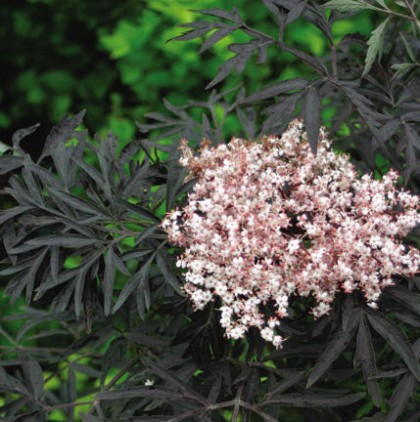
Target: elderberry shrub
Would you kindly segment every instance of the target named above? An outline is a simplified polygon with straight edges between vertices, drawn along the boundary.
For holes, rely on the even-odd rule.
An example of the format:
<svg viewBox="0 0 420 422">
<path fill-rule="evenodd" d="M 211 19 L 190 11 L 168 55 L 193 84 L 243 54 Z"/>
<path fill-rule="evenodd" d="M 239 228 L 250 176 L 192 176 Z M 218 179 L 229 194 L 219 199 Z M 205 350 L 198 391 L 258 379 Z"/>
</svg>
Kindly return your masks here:
<svg viewBox="0 0 420 422">
<path fill-rule="evenodd" d="M 201 98 L 182 106 L 164 101 L 168 113 L 150 113 L 139 127 L 144 136 L 121 149 L 113 136 L 91 138 L 82 127 L 83 112 L 64 120 L 50 132 L 40 157 L 35 162 L 19 144 L 36 129 L 36 125 L 15 133 L 12 149 L 0 156 L 0 172 L 8 178 L 0 220 L 3 258 L 0 272 L 7 297 L 22 307 L 4 305 L 13 314 L 1 317 L 0 416 L 7 421 L 87 420 L 98 421 L 370 421 L 418 421 L 415 392 L 420 376 L 418 363 L 420 302 L 418 270 L 418 152 L 420 148 L 418 91 L 419 85 L 418 1 L 332 0 L 323 5 L 315 1 L 263 0 L 260 8 L 273 19 L 255 27 L 238 8 L 201 10 L 199 20 L 182 25 L 192 29 L 175 38 L 182 41 L 204 37 L 202 53 L 223 39 L 232 54 L 205 88 L 212 90 L 206 102 Z M 335 25 L 360 13 L 378 23 L 367 39 L 356 33 L 337 38 Z M 293 25 L 314 27 L 326 46 L 324 53 L 314 55 L 306 38 L 301 44 L 287 38 Z M 256 89 L 247 70 L 251 67 L 272 76 L 271 83 Z M 291 77 L 272 72 L 292 62 L 298 73 Z M 199 155 L 192 150 L 205 138 Z"/>
</svg>

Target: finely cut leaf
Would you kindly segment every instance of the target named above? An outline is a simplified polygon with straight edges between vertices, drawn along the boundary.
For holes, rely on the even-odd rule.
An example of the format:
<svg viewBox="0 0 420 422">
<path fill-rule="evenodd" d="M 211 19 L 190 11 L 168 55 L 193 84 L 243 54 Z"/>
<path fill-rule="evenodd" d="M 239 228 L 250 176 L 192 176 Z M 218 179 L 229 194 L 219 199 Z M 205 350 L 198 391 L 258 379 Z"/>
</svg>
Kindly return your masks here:
<svg viewBox="0 0 420 422">
<path fill-rule="evenodd" d="M 6 174 L 23 166 L 23 158 L 14 156 L 7 155 L 3 155 L 1 156 L 0 157 L 0 175 L 2 175 Z"/>
<path fill-rule="evenodd" d="M 365 67 L 362 76 L 365 76 L 370 70 L 372 66 L 376 59 L 380 60 L 382 55 L 384 38 L 385 34 L 385 29 L 387 24 L 391 17 L 386 18 L 372 33 L 367 43 L 369 47 L 367 53 L 365 61 Z"/>
<path fill-rule="evenodd" d="M 395 299 L 410 310 L 420 316 L 420 294 L 416 293 L 400 287 L 398 285 L 394 287 L 390 287 L 385 291 L 386 295 L 393 297 Z"/>
<path fill-rule="evenodd" d="M 20 353 L 20 358 L 21 364 L 25 378 L 33 393 L 36 400 L 41 400 L 44 395 L 44 379 L 42 369 L 38 362 L 30 357 L 25 353 Z"/>
<path fill-rule="evenodd" d="M 179 378 L 172 374 L 166 369 L 157 363 L 155 362 L 149 361 L 144 363 L 157 375 L 164 380 L 168 382 L 181 390 L 184 394 L 194 396 L 196 400 L 202 402 L 206 405 L 206 401 L 198 394 Z"/>
<path fill-rule="evenodd" d="M 288 375 L 285 379 L 280 382 L 276 384 L 274 388 L 268 392 L 267 397 L 269 399 L 276 396 L 282 393 L 291 387 L 295 385 L 301 381 L 305 376 L 305 372 L 301 371 L 299 371 L 292 374 Z"/>
<path fill-rule="evenodd" d="M 361 366 L 364 378 L 368 388 L 368 391 L 376 407 L 380 407 L 381 403 L 381 393 L 377 381 L 371 378 L 377 375 L 374 347 L 373 346 L 371 334 L 363 316 L 360 321 L 357 337 L 355 358 L 355 362 Z"/>
<path fill-rule="evenodd" d="M 150 267 L 155 257 L 156 252 L 152 254 L 152 255 L 141 268 L 141 269 L 131 276 L 124 286 L 113 308 L 112 313 L 118 312 L 118 310 L 125 302 L 131 294 L 138 286 L 142 281 L 143 279 L 148 277 L 150 271 Z"/>
<path fill-rule="evenodd" d="M 416 386 L 417 384 L 415 378 L 410 374 L 406 374 L 401 380 L 395 390 L 390 400 L 390 409 L 386 417 L 384 422 L 396 422 L 407 404 L 408 400 L 412 397 L 415 392 Z"/>
<path fill-rule="evenodd" d="M 345 331 L 340 327 L 336 333 L 332 336 L 326 345 L 324 350 L 311 372 L 308 378 L 307 384 L 307 388 L 313 385 L 328 369 L 336 359 L 340 356 L 352 339 L 360 319 L 360 314 L 358 312 L 350 322 L 349 320 L 349 325 Z"/>
<path fill-rule="evenodd" d="M 233 71 L 237 64 L 238 59 L 238 55 L 236 56 L 231 58 L 224 62 L 224 63 L 219 69 L 219 71 L 215 78 L 204 88 L 207 90 L 213 87 L 223 80 Z"/>
<path fill-rule="evenodd" d="M 108 250 L 107 254 L 105 256 L 105 268 L 103 280 L 104 309 L 105 316 L 109 315 L 111 311 L 111 307 L 113 295 L 113 290 L 115 274 L 115 263 L 114 254 L 112 246 Z"/>
<path fill-rule="evenodd" d="M 365 397 L 365 393 L 358 393 L 340 396 L 328 394 L 323 395 L 291 393 L 283 395 L 277 398 L 267 400 L 262 403 L 265 405 L 274 404 L 297 407 L 336 407 L 348 405 L 356 402 Z"/>
<path fill-rule="evenodd" d="M 75 235 L 61 234 L 63 235 L 49 235 L 41 236 L 37 238 L 26 240 L 25 244 L 30 246 L 39 247 L 47 245 L 50 246 L 59 246 L 65 248 L 80 248 L 86 246 L 92 245 L 96 243 L 101 242 L 97 239 L 91 239 Z"/>
<path fill-rule="evenodd" d="M 132 389 L 124 390 L 120 390 L 98 393 L 96 396 L 97 399 L 102 400 L 116 400 L 134 398 L 143 397 L 174 401 L 181 400 L 188 400 L 197 401 L 197 399 L 193 396 L 168 390 L 161 388 L 154 387 L 153 389 L 148 387 L 138 387 Z"/>
<path fill-rule="evenodd" d="M 274 97 L 278 95 L 283 94 L 295 90 L 299 90 L 305 88 L 308 82 L 303 79 L 295 78 L 297 79 L 290 79 L 260 90 L 248 97 L 239 103 L 242 104 L 250 104 L 259 101 Z"/>
<path fill-rule="evenodd" d="M 400 356 L 417 380 L 420 380 L 420 369 L 417 358 L 414 356 L 413 352 L 404 335 L 396 325 L 378 313 L 370 312 L 367 315 L 369 322 L 375 331 L 383 337 L 394 351 Z"/>
<path fill-rule="evenodd" d="M 15 217 L 28 211 L 30 211 L 34 209 L 34 207 L 30 206 L 19 206 L 9 209 L 3 211 L 2 209 L 0 212 L 0 224 L 3 224 L 9 220 Z"/>
<path fill-rule="evenodd" d="M 235 30 L 237 29 L 237 27 L 228 25 L 230 26 L 222 28 L 218 30 L 208 37 L 201 47 L 199 51 L 200 55 L 209 49 L 216 43 L 230 34 Z"/>
<path fill-rule="evenodd" d="M 73 135 L 75 130 L 82 122 L 86 112 L 87 111 L 83 110 L 71 118 L 64 117 L 60 123 L 53 128 L 47 138 L 40 156 L 39 157 L 37 163 L 39 163 L 47 156 L 51 155 L 56 149 L 59 144 L 64 145 L 66 141 L 70 139 Z M 61 169 L 57 169 L 58 171 Z"/>
<path fill-rule="evenodd" d="M 416 63 L 417 61 L 414 53 L 411 46 L 410 45 L 405 37 L 401 31 L 400 34 L 400 35 L 402 39 L 406 50 L 409 57 L 413 63 Z"/>
<path fill-rule="evenodd" d="M 157 256 L 157 262 L 158 266 L 164 277 L 166 282 L 178 293 L 180 294 L 179 283 L 176 277 L 171 270 L 167 262 L 167 258 L 163 255 L 161 251 L 158 251 Z"/>
<path fill-rule="evenodd" d="M 337 10 L 341 12 L 353 11 L 357 11 L 365 9 L 371 9 L 376 10 L 378 9 L 371 5 L 367 2 L 362 0 L 332 0 L 322 5 L 323 8 L 329 8 Z"/>
<path fill-rule="evenodd" d="M 190 11 L 210 16 L 217 17 L 231 21 L 237 23 L 241 23 L 241 19 L 237 8 L 235 7 L 234 7 L 231 12 L 218 8 L 208 9 L 209 10 L 204 9 L 198 10 L 192 10 Z"/>
<path fill-rule="evenodd" d="M 309 87 L 304 100 L 303 110 L 304 120 L 308 135 L 308 139 L 313 153 L 316 154 L 318 144 L 320 127 L 321 125 L 321 100 L 318 91 L 314 86 Z"/>
<path fill-rule="evenodd" d="M 23 396 L 28 397 L 34 397 L 28 390 L 19 380 L 14 377 L 10 375 L 0 366 L 0 390 L 4 392 L 7 391 L 17 393 Z"/>
<path fill-rule="evenodd" d="M 21 152 L 23 152 L 20 146 L 20 141 L 34 132 L 41 126 L 40 123 L 35 124 L 35 125 L 17 130 L 12 136 L 12 141 L 13 147 L 16 151 Z"/>
</svg>

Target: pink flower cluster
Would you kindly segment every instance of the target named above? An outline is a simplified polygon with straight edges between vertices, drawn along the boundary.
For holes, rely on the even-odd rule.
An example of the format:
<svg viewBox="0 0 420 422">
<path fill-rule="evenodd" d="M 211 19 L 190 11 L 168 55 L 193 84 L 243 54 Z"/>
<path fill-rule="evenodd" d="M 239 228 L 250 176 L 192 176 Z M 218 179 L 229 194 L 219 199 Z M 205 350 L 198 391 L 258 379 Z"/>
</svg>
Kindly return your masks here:
<svg viewBox="0 0 420 422">
<path fill-rule="evenodd" d="M 217 296 L 221 298 L 221 323 L 229 338 L 241 338 L 250 327 L 257 327 L 264 339 L 279 348 L 284 340 L 276 331 L 282 317 L 287 315 L 289 297 L 293 295 L 314 296 L 317 306 L 312 310 L 315 317 L 328 313 L 337 291 L 349 293 L 360 289 L 370 306 L 374 307 L 383 288 L 393 284 L 392 276 L 396 274 L 411 276 L 419 270 L 420 254 L 417 249 L 402 244 L 401 240 L 419 221 L 419 198 L 396 188 L 397 174 L 391 170 L 380 182 L 367 175 L 359 178 L 347 155 L 339 155 L 330 150 L 330 143 L 321 129 L 317 156 L 312 154 L 301 122 L 294 120 L 281 137 L 266 137 L 261 144 L 234 138 L 229 144 L 215 147 L 204 146 L 199 156 L 194 156 L 184 140 L 181 146 L 183 156 L 180 161 L 197 181 L 186 207 L 169 213 L 162 224 L 171 242 L 184 248 L 184 252 L 177 261 L 177 265 L 186 270 L 184 288 L 196 309 L 202 309 Z"/>
</svg>

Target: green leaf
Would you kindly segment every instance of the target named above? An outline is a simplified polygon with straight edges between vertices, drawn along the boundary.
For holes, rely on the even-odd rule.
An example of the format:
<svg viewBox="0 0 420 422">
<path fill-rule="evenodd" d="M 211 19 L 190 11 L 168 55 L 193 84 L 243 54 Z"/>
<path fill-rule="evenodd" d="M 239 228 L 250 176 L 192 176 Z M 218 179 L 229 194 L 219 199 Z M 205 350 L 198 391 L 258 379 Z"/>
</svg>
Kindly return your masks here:
<svg viewBox="0 0 420 422">
<path fill-rule="evenodd" d="M 406 51 L 410 58 L 413 63 L 416 63 L 416 58 L 412 49 L 406 38 L 404 36 L 402 32 L 401 31 L 400 35 L 403 41 Z"/>
<path fill-rule="evenodd" d="M 391 17 L 388 17 L 373 31 L 367 43 L 369 47 L 367 53 L 365 61 L 365 67 L 362 76 L 366 75 L 370 70 L 372 66 L 376 59 L 380 60 L 382 56 L 385 31 L 386 26 Z"/>
<path fill-rule="evenodd" d="M 399 63 L 391 65 L 391 68 L 396 71 L 395 74 L 395 78 L 400 79 L 402 78 L 412 70 L 420 65 L 416 63 Z"/>
</svg>

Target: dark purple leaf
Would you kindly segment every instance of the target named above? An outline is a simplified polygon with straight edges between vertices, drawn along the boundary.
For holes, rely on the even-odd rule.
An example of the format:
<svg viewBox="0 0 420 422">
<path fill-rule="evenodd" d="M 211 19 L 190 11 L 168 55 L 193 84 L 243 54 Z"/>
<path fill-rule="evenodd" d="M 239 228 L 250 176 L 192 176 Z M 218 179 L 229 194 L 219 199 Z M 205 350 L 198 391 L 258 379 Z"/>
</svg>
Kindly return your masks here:
<svg viewBox="0 0 420 422">
<path fill-rule="evenodd" d="M 301 99 L 302 93 L 298 93 L 289 95 L 286 97 L 281 99 L 279 103 L 268 107 L 263 110 L 262 114 L 268 115 L 268 118 L 264 121 L 262 131 L 263 134 L 271 134 L 274 129 L 280 126 L 284 126 L 288 123 L 296 108 L 297 102 Z"/>
<path fill-rule="evenodd" d="M 39 363 L 35 360 L 28 356 L 28 354 L 21 352 L 19 355 L 19 357 L 25 379 L 34 396 L 37 401 L 42 400 L 44 396 L 44 379 L 42 369 Z"/>
<path fill-rule="evenodd" d="M 18 206 L 13 208 L 5 210 L 1 210 L 0 213 L 0 224 L 4 224 L 5 223 L 9 220 L 28 211 L 30 211 L 34 209 L 34 207 L 30 206 Z"/>
<path fill-rule="evenodd" d="M 146 387 L 136 387 L 138 388 L 116 390 L 114 391 L 102 392 L 97 394 L 96 398 L 100 400 L 122 400 L 126 399 L 143 397 L 171 401 L 180 401 L 184 400 L 193 401 L 197 401 L 196 396 L 191 396 L 186 394 L 174 392 L 174 391 L 156 387 L 152 388 Z"/>
<path fill-rule="evenodd" d="M 398 286 L 394 286 L 386 289 L 385 292 L 386 295 L 391 297 L 398 301 L 399 303 L 413 312 L 420 316 L 420 294 L 417 293 Z"/>
<path fill-rule="evenodd" d="M 406 123 L 404 123 L 404 127 L 407 141 L 407 144 L 411 146 L 413 157 L 414 161 L 415 159 L 414 147 L 415 148 L 420 151 L 420 134 L 414 129 L 414 125 L 410 125 Z"/>
<path fill-rule="evenodd" d="M 40 123 L 35 124 L 35 125 L 17 130 L 12 136 L 12 142 L 14 150 L 19 152 L 23 152 L 23 151 L 20 146 L 20 142 L 26 137 L 33 133 L 34 132 L 40 127 Z"/>
<path fill-rule="evenodd" d="M 206 22 L 206 25 L 203 25 L 196 29 L 191 30 L 184 33 L 178 36 L 172 38 L 167 41 L 186 41 L 201 37 L 203 36 L 212 29 L 216 28 L 218 26 L 215 24 L 213 24 L 209 22 Z M 179 25 L 182 26 L 194 27 L 198 22 L 191 22 L 191 23 L 184 25 Z"/>
<path fill-rule="evenodd" d="M 397 386 L 389 402 L 390 406 L 390 409 L 386 417 L 384 422 L 393 422 L 397 421 L 399 417 L 402 413 L 411 397 L 414 395 L 417 384 L 416 380 L 412 374 L 406 374 L 401 380 Z"/>
<path fill-rule="evenodd" d="M 113 248 L 114 247 L 110 246 L 104 260 L 105 262 L 105 269 L 102 283 L 102 287 L 104 300 L 104 313 L 106 317 L 111 313 L 111 309 L 113 294 L 113 290 L 115 274 L 115 262 Z"/>
<path fill-rule="evenodd" d="M 238 28 L 235 26 L 228 25 L 218 30 L 208 37 L 201 47 L 199 51 L 200 55 L 206 51 L 210 48 L 216 43 L 230 34 Z"/>
<path fill-rule="evenodd" d="M 112 313 L 116 313 L 138 286 L 142 281 L 148 277 L 150 270 L 151 264 L 155 257 L 155 252 L 142 266 L 140 270 L 139 270 L 130 277 L 125 284 L 113 308 Z"/>
<path fill-rule="evenodd" d="M 307 6 L 307 0 L 302 0 L 304 1 L 297 1 L 289 11 L 287 15 L 286 24 L 288 24 L 294 21 L 300 17 Z"/>
<path fill-rule="evenodd" d="M 368 388 L 368 391 L 376 407 L 380 407 L 381 403 L 381 393 L 377 381 L 372 379 L 377 373 L 377 369 L 375 359 L 375 354 L 371 334 L 363 316 L 362 317 L 359 324 L 358 334 L 357 335 L 356 350 L 354 359 L 357 364 L 361 366 L 364 378 Z"/>
<path fill-rule="evenodd" d="M 319 134 L 321 123 L 321 100 L 318 91 L 314 86 L 310 86 L 304 99 L 303 110 L 303 114 L 305 126 L 308 134 L 308 139 L 313 153 L 316 155 L 319 138 Z"/>
<path fill-rule="evenodd" d="M 307 388 L 313 385 L 319 378 L 325 374 L 325 373 L 334 362 L 344 351 L 352 339 L 354 335 L 360 319 L 360 314 L 356 314 L 349 324 L 345 332 L 342 327 L 338 328 L 336 332 L 332 335 L 326 344 L 324 349 L 317 361 L 308 378 L 307 384 Z"/>
<path fill-rule="evenodd" d="M 82 122 L 86 112 L 87 111 L 83 110 L 71 118 L 64 117 L 60 123 L 52 129 L 46 140 L 44 147 L 39 158 L 37 162 L 40 163 L 46 156 L 50 156 L 56 149 L 58 145 L 62 144 L 62 145 L 72 137 L 75 130 Z"/>
<path fill-rule="evenodd" d="M 305 88 L 308 82 L 306 80 L 297 78 L 298 79 L 290 79 L 268 87 L 262 89 L 241 101 L 240 104 L 243 105 L 252 103 L 274 97 L 281 94 L 287 93 L 291 91 L 298 90 Z"/>
<path fill-rule="evenodd" d="M 177 278 L 174 274 L 170 267 L 168 261 L 169 257 L 166 253 L 165 255 L 160 249 L 157 253 L 157 262 L 159 269 L 163 275 L 165 280 L 176 292 L 180 294 L 179 283 L 178 279 Z"/>
<path fill-rule="evenodd" d="M 239 24 L 243 21 L 242 20 L 236 7 L 234 7 L 231 12 L 229 12 L 225 10 L 217 8 L 206 10 L 207 9 L 197 10 L 192 10 L 190 11 L 194 12 L 210 16 L 217 17 L 231 21 Z"/>
<path fill-rule="evenodd" d="M 0 175 L 2 175 L 6 174 L 23 166 L 24 161 L 22 157 L 19 157 L 7 155 L 4 155 L 0 156 Z"/>
<path fill-rule="evenodd" d="M 373 329 L 385 339 L 389 345 L 402 359 L 415 377 L 420 381 L 420 370 L 417 359 L 414 355 L 412 350 L 401 330 L 392 322 L 377 312 L 367 312 L 368 320 Z"/>
<path fill-rule="evenodd" d="M 264 405 L 274 404 L 287 406 L 300 407 L 325 407 L 330 408 L 349 405 L 358 401 L 365 397 L 365 393 L 356 393 L 342 396 L 327 394 L 318 394 L 318 395 L 306 393 L 307 394 L 291 393 L 275 398 L 267 400 L 262 403 Z"/>
</svg>

